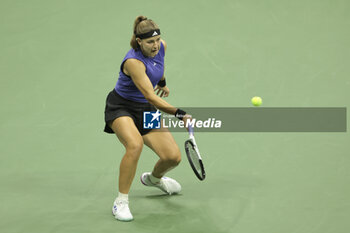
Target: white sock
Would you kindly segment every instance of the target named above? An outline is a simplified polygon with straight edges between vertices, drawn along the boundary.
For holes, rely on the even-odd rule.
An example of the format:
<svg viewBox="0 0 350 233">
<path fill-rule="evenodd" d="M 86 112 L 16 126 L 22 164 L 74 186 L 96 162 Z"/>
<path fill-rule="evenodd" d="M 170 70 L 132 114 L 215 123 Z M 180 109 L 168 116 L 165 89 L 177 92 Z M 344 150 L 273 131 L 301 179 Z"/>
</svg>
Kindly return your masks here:
<svg viewBox="0 0 350 233">
<path fill-rule="evenodd" d="M 119 200 L 123 200 L 128 201 L 128 194 L 125 194 L 118 192 L 118 196 L 117 199 Z"/>
<path fill-rule="evenodd" d="M 154 184 L 158 183 L 160 180 L 160 178 L 157 178 L 152 175 L 152 172 L 149 177 L 150 181 Z"/>
</svg>

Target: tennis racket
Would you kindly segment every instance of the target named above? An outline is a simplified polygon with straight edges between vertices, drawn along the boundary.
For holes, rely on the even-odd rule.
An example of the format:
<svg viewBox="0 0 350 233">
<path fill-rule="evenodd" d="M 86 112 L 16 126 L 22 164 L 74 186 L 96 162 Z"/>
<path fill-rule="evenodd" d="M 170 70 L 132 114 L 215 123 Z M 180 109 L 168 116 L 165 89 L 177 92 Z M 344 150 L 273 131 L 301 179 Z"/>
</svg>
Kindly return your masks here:
<svg viewBox="0 0 350 233">
<path fill-rule="evenodd" d="M 191 126 L 189 124 L 188 130 L 189 128 L 189 139 L 185 141 L 185 150 L 190 164 L 195 174 L 198 178 L 200 180 L 204 180 L 206 176 L 203 163 L 200 154 L 198 147 L 195 140 L 193 130 Z"/>
</svg>

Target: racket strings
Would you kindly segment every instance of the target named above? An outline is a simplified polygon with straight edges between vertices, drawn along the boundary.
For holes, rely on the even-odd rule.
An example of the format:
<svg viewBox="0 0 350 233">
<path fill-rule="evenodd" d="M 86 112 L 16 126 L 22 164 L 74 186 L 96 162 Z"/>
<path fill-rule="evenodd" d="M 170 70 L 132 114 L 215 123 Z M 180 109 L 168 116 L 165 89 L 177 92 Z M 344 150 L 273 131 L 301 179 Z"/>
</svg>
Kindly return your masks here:
<svg viewBox="0 0 350 233">
<path fill-rule="evenodd" d="M 201 167 L 199 161 L 198 155 L 196 151 L 193 146 L 189 146 L 189 153 L 192 161 L 196 169 L 196 170 L 200 172 L 201 171 Z"/>
</svg>

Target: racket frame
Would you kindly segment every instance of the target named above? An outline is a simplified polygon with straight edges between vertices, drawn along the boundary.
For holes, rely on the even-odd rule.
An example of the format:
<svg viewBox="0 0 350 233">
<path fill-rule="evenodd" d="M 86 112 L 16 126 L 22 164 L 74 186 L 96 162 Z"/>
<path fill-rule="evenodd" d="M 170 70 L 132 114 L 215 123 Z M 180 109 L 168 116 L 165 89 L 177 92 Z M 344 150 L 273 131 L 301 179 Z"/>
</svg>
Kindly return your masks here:
<svg viewBox="0 0 350 233">
<path fill-rule="evenodd" d="M 204 168 L 203 162 L 195 140 L 192 127 L 189 127 L 189 139 L 185 141 L 185 149 L 187 157 L 192 168 L 192 169 L 199 180 L 204 180 L 206 176 L 206 174 Z M 202 175 L 198 172 L 194 164 L 190 155 L 190 152 L 188 148 L 187 144 L 191 144 L 190 145 L 195 151 L 198 157 L 199 163 L 201 170 Z"/>
</svg>

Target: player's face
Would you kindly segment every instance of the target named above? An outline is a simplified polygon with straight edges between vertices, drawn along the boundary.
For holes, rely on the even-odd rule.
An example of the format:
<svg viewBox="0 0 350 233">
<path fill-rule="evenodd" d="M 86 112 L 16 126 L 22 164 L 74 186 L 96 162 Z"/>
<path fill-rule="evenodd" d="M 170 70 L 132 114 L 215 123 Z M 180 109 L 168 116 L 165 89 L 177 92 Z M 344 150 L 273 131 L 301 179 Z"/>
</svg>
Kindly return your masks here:
<svg viewBox="0 0 350 233">
<path fill-rule="evenodd" d="M 160 36 L 154 36 L 156 37 L 151 37 L 146 39 L 140 40 L 138 40 L 138 42 L 141 48 L 142 52 L 145 56 L 152 57 L 156 56 L 158 53 L 160 49 L 160 45 L 161 41 L 160 40 Z"/>
</svg>

